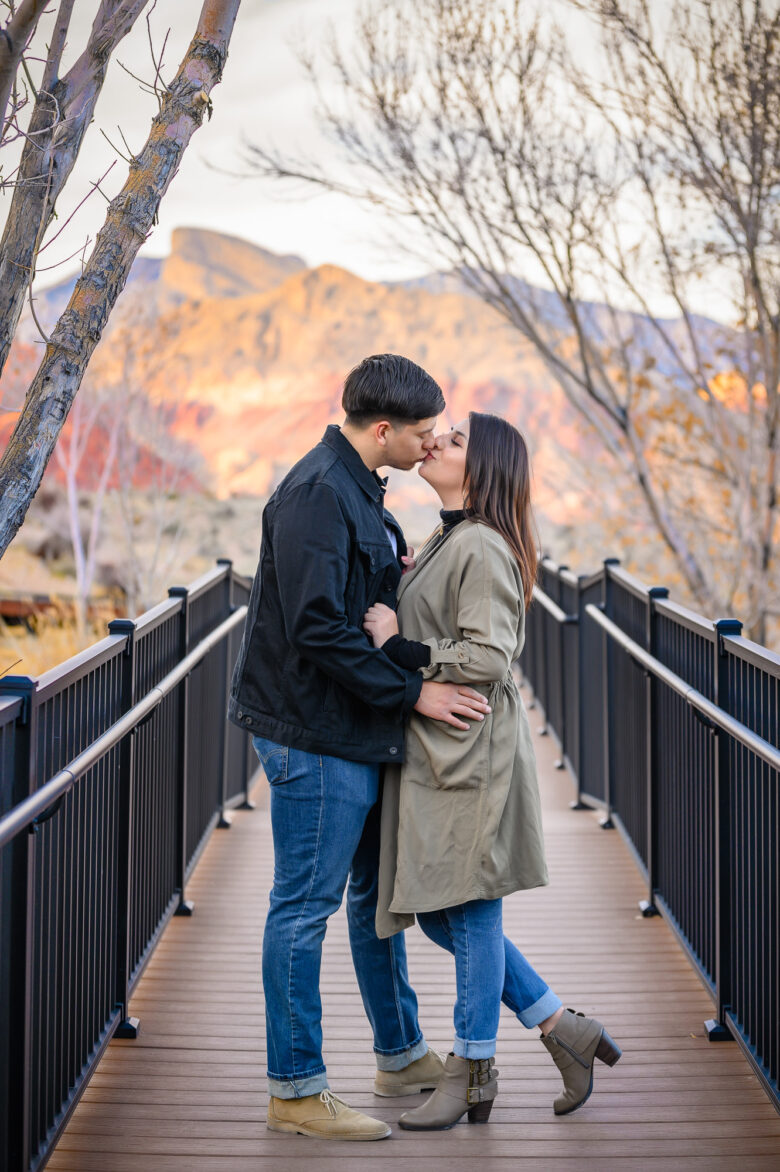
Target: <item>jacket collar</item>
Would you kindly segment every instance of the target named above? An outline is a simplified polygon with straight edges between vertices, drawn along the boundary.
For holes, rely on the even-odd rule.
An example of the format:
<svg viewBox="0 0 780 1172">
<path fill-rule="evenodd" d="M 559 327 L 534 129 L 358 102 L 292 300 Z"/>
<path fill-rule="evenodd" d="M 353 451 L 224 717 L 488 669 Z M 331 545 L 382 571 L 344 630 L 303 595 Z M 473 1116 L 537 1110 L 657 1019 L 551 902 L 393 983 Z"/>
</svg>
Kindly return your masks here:
<svg viewBox="0 0 780 1172">
<path fill-rule="evenodd" d="M 356 482 L 373 501 L 380 502 L 384 496 L 387 478 L 380 478 L 376 473 L 369 470 L 356 450 L 345 437 L 338 425 L 328 425 L 321 441 L 338 455 Z"/>
</svg>

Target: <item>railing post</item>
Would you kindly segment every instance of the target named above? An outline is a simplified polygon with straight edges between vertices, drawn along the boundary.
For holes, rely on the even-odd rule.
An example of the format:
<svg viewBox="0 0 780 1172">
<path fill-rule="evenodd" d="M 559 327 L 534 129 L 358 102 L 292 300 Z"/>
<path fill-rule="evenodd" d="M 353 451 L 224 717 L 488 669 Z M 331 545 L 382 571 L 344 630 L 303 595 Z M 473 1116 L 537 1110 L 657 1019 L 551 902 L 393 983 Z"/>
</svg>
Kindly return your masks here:
<svg viewBox="0 0 780 1172">
<path fill-rule="evenodd" d="M 229 747 L 225 713 L 223 712 L 220 728 L 222 737 L 220 799 L 220 811 L 216 828 L 231 828 L 231 817 L 226 808 L 227 796 Z M 218 565 L 225 567 L 223 617 L 228 617 L 232 611 L 232 560 L 221 558 L 216 560 Z M 231 638 L 228 634 L 223 640 L 222 657 L 222 677 L 224 681 L 224 694 L 226 697 L 229 688 L 231 667 L 230 660 L 230 650 Z"/>
<path fill-rule="evenodd" d="M 547 736 L 548 729 L 547 724 L 549 716 L 549 656 L 547 652 L 547 611 L 542 611 L 539 616 L 540 620 L 541 647 L 538 648 L 540 662 L 538 666 L 539 681 L 542 687 L 533 688 L 541 703 L 543 714 L 543 719 L 537 730 L 540 736 Z M 546 583 L 542 576 L 540 587 L 545 591 Z M 540 562 L 541 569 L 547 558 L 542 558 Z"/>
<path fill-rule="evenodd" d="M 571 810 L 582 810 L 590 808 L 581 799 L 582 791 L 585 754 L 584 746 L 585 742 L 584 695 L 585 681 L 584 677 L 585 667 L 585 659 L 583 647 L 586 614 L 585 616 L 582 586 L 582 576 L 577 577 L 577 678 L 576 682 L 577 690 L 578 723 L 579 727 L 578 740 L 578 751 L 576 765 L 576 798 L 568 804 Z"/>
<path fill-rule="evenodd" d="M 603 658 L 603 725 L 604 747 L 605 789 L 605 816 L 599 821 L 602 829 L 613 829 L 611 799 L 613 764 L 614 682 L 611 667 L 613 657 L 611 642 L 607 633 L 603 631 L 602 636 Z M 613 619 L 613 585 L 609 567 L 620 563 L 618 558 L 604 558 L 604 593 L 603 610 L 608 618 Z"/>
<path fill-rule="evenodd" d="M 645 918 L 659 914 L 654 901 L 657 870 L 657 818 L 656 814 L 657 792 L 657 754 L 655 750 L 657 681 L 652 672 L 645 670 L 646 688 L 646 765 L 647 787 L 646 801 L 647 805 L 647 870 L 648 898 L 639 902 L 640 911 Z M 657 658 L 657 616 L 654 603 L 655 598 L 667 598 L 669 592 L 667 587 L 651 587 L 648 591 L 646 615 L 646 648 L 651 655 Z"/>
<path fill-rule="evenodd" d="M 7 1063 L 7 1102 L 0 1105 L 6 1114 L 8 1172 L 27 1172 L 32 1159 L 31 1136 L 32 1055 L 31 1051 L 33 918 L 34 904 L 34 863 L 35 835 L 22 831 L 5 848 L 8 858 L 4 865 L 2 883 L 10 888 L 10 911 L 7 933 L 2 935 L 2 981 L 8 989 L 8 1051 L 0 1060 Z M 6 680 L 3 690 L 23 697 L 23 709 L 17 720 L 14 751 L 14 774 L 12 783 L 10 809 L 35 791 L 37 784 L 36 690 L 38 681 L 21 677 Z"/>
<path fill-rule="evenodd" d="M 710 1041 L 731 1040 L 732 1036 L 725 1023 L 725 1012 L 731 1005 L 730 971 L 731 927 L 730 866 L 731 805 L 730 800 L 730 758 L 728 736 L 723 730 L 716 730 L 715 740 L 715 974 L 716 1016 L 704 1023 Z M 724 636 L 741 634 L 742 622 L 734 619 L 722 619 L 715 622 L 715 639 L 714 643 L 715 665 L 714 677 L 715 689 L 714 702 L 725 711 L 730 712 L 728 669 L 728 656 L 723 643 Z"/>
<path fill-rule="evenodd" d="M 525 705 L 527 712 L 535 709 L 537 704 L 536 695 L 538 683 L 537 649 L 538 635 L 538 615 L 539 607 L 533 605 L 533 601 L 526 615 L 524 655 L 528 663 L 528 672 L 522 669 L 523 682 L 527 684 L 531 693 L 530 698 Z M 539 576 L 537 571 L 537 583 L 540 587 Z"/>
<path fill-rule="evenodd" d="M 560 745 L 560 755 L 553 764 L 556 769 L 561 770 L 565 767 L 566 741 L 566 699 L 565 676 L 564 635 L 564 623 L 556 622 L 558 637 L 557 646 L 559 684 L 558 688 L 560 709 L 560 729 L 559 733 Z M 562 572 L 568 569 L 568 565 L 559 565 L 557 569 L 557 582 L 558 586 L 556 602 L 561 606 L 563 593 Z"/>
<path fill-rule="evenodd" d="M 179 685 L 180 693 L 177 772 L 177 808 L 176 879 L 179 902 L 174 915 L 190 916 L 194 910 L 194 904 L 185 898 L 187 859 L 187 814 L 188 758 L 189 680 L 187 676 Z M 180 628 L 180 658 L 184 658 L 190 650 L 190 608 L 189 591 L 187 587 L 173 587 L 168 590 L 169 597 L 181 597 Z"/>
<path fill-rule="evenodd" d="M 117 1007 L 122 1011 L 122 1019 L 114 1036 L 121 1038 L 136 1038 L 140 1029 L 140 1020 L 129 1015 L 129 992 L 132 966 L 130 931 L 133 875 L 132 871 L 134 832 L 133 816 L 135 771 L 134 760 L 135 729 L 124 737 L 119 748 L 118 841 L 116 932 L 117 957 L 115 998 Z M 135 621 L 128 619 L 117 619 L 109 623 L 109 632 L 113 635 L 123 635 L 127 640 L 122 660 L 121 699 L 121 713 L 129 711 L 136 701 Z"/>
</svg>

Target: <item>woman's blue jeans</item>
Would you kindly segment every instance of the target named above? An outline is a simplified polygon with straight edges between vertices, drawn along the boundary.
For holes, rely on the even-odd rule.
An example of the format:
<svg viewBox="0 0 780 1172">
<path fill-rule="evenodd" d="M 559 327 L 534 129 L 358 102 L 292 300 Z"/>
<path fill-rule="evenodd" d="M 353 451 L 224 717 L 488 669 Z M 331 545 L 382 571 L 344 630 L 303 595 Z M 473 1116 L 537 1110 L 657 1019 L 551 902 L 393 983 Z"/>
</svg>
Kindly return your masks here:
<svg viewBox="0 0 780 1172">
<path fill-rule="evenodd" d="M 527 1029 L 537 1026 L 553 1014 L 562 1004 L 560 1000 L 502 931 L 502 899 L 470 901 L 441 911 L 418 913 L 417 918 L 424 933 L 439 946 L 455 955 L 457 997 L 454 1013 L 455 1034 L 454 1053 L 463 1058 L 487 1058 L 495 1055 L 501 1001 L 505 1003 Z"/>
<path fill-rule="evenodd" d="M 377 1068 L 398 1071 L 424 1055 L 428 1049 L 418 1024 L 416 996 L 408 981 L 404 934 L 380 941 L 375 933 L 379 844 L 379 766 L 292 749 L 255 736 L 252 742 L 268 778 L 274 850 L 274 879 L 264 933 L 262 965 L 265 1000 L 269 1092 L 277 1098 L 296 1098 L 315 1094 L 329 1086 L 322 1056 L 321 1002 L 319 988 L 322 945 L 328 919 L 339 907 L 347 886 L 347 913 L 351 951 L 363 1003 L 373 1031 Z"/>
</svg>

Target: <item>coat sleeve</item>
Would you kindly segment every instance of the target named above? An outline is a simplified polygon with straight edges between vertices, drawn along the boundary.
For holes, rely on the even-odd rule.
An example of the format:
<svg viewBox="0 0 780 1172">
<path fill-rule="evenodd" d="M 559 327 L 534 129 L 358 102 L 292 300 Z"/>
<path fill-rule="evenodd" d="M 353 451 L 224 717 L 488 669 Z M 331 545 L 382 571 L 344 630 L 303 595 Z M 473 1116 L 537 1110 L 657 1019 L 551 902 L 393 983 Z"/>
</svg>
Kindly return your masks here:
<svg viewBox="0 0 780 1172">
<path fill-rule="evenodd" d="M 417 703 L 422 683 L 420 673 L 403 670 L 372 645 L 363 630 L 350 623 L 345 609 L 349 567 L 350 537 L 336 493 L 325 484 L 301 485 L 279 506 L 274 521 L 273 553 L 287 639 L 296 651 L 370 706 L 402 717 Z"/>
<path fill-rule="evenodd" d="M 489 684 L 503 679 L 511 667 L 518 639 L 518 628 L 523 619 L 524 603 L 513 556 L 492 542 L 486 542 L 476 526 L 477 540 L 473 540 L 464 548 L 455 590 L 456 596 L 454 625 L 460 637 L 456 639 L 427 639 L 423 641 L 431 650 L 431 663 L 420 672 L 425 679 L 462 684 Z"/>
</svg>

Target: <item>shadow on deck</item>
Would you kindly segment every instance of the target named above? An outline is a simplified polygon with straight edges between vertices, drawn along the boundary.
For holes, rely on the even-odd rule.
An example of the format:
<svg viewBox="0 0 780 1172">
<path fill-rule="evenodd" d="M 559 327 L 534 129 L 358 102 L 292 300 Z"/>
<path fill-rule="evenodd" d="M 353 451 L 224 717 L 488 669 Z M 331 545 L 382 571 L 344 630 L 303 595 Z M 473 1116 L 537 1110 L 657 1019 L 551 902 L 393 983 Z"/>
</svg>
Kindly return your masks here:
<svg viewBox="0 0 780 1172">
<path fill-rule="evenodd" d="M 780 1119 L 735 1042 L 708 1043 L 702 1022 L 712 1014 L 712 1002 L 663 918 L 642 919 L 636 907 L 645 887 L 621 836 L 601 829 L 595 813 L 569 811 L 570 779 L 554 769 L 551 738 L 537 741 L 551 885 L 505 900 L 505 929 L 568 1005 L 602 1018 L 625 1052 L 615 1069 L 598 1066 L 592 1099 L 574 1116 L 556 1119 L 551 1108 L 560 1077 L 538 1040 L 504 1009 L 499 1040 L 500 1094 L 489 1125 L 421 1135 L 393 1129 L 392 1139 L 371 1145 L 319 1141 L 267 1132 L 260 940 L 272 869 L 271 828 L 261 783 L 256 812 L 237 812 L 231 830 L 213 834 L 187 887 L 196 914 L 171 920 L 131 1000 L 131 1012 L 142 1020 L 136 1041 L 112 1040 L 47 1166 L 54 1172 L 254 1172 L 258 1169 L 362 1169 L 383 1161 L 387 1169 L 463 1168 L 475 1162 L 554 1171 L 558 1169 L 780 1169 Z M 326 1060 L 332 1087 L 352 1105 L 394 1123 L 410 1100 L 374 1099 L 371 1036 L 352 969 L 343 909 L 331 922 L 325 945 L 322 985 Z M 420 1000 L 421 1022 L 430 1045 L 446 1051 L 452 1040 L 453 964 L 415 929 L 407 933 L 410 972 Z"/>
</svg>

